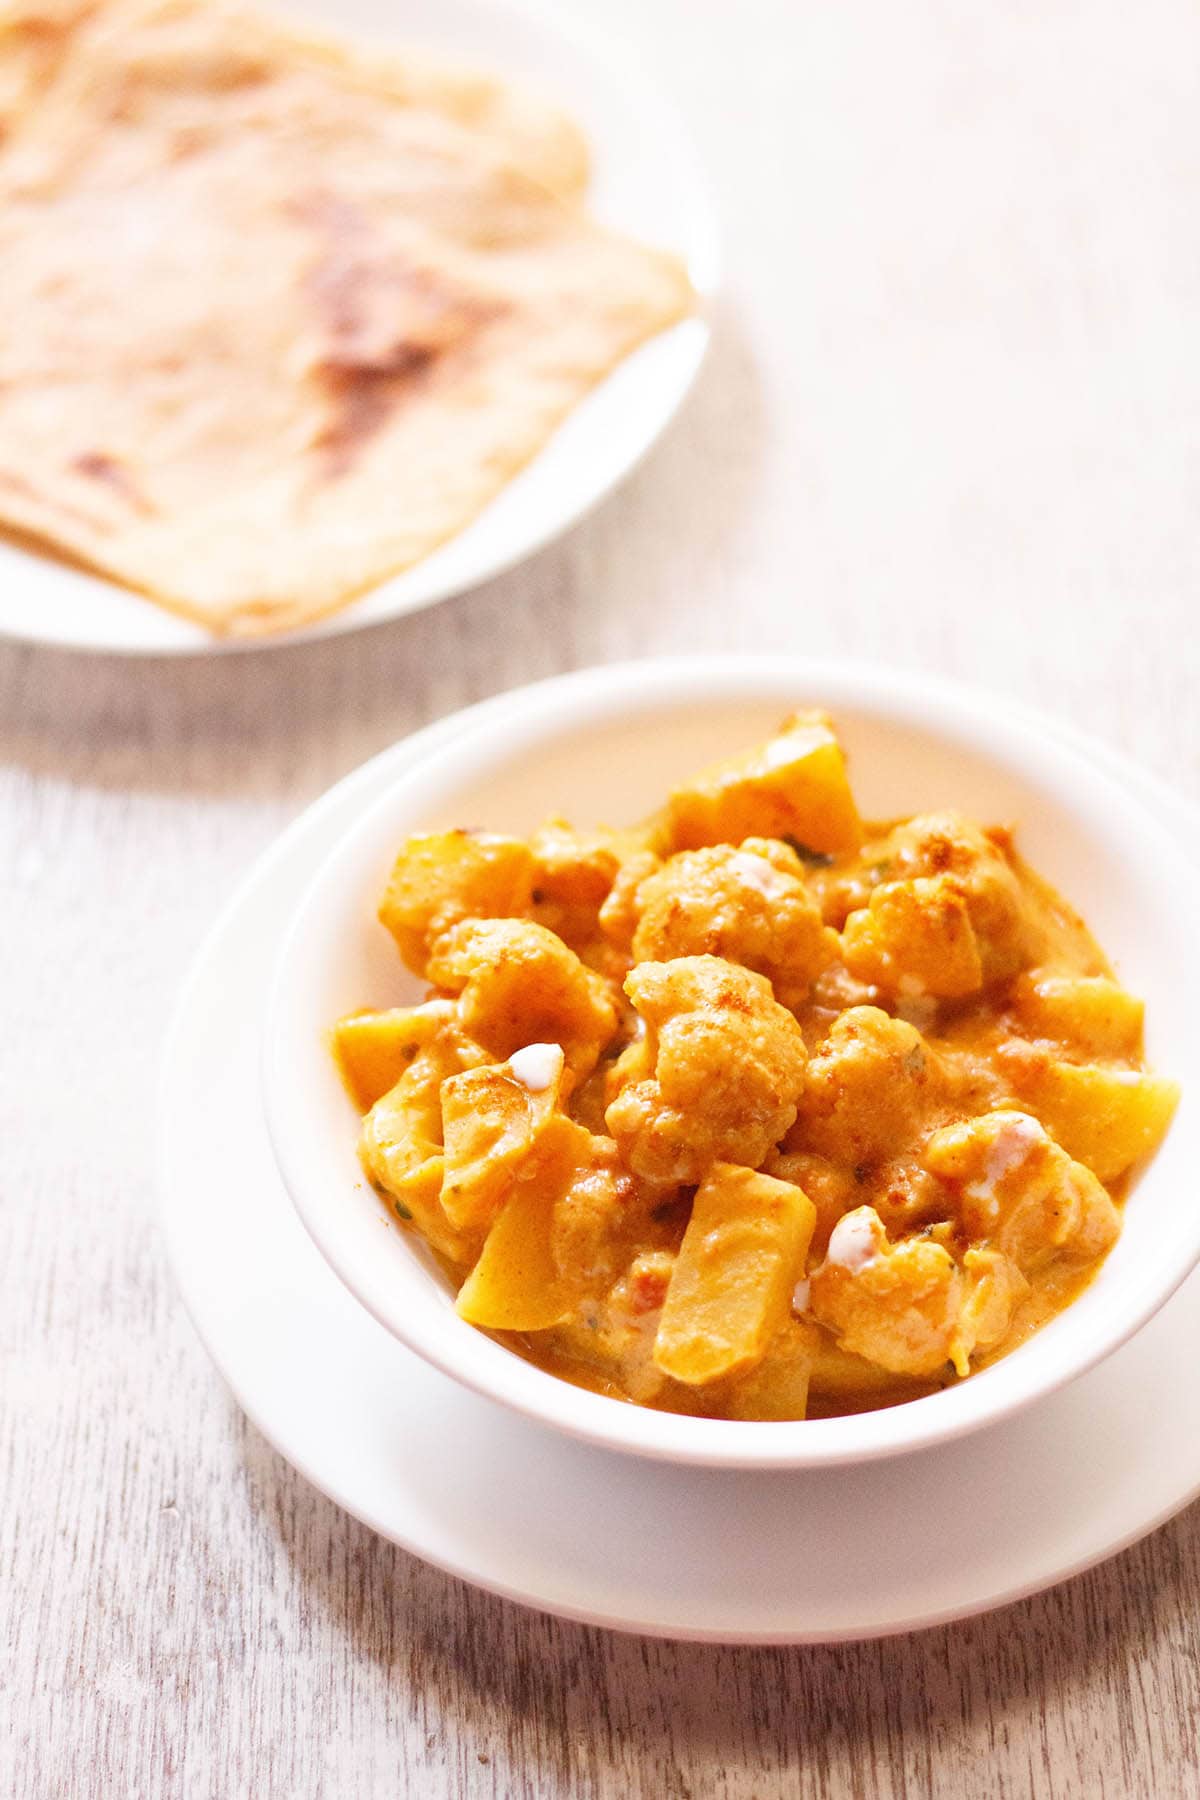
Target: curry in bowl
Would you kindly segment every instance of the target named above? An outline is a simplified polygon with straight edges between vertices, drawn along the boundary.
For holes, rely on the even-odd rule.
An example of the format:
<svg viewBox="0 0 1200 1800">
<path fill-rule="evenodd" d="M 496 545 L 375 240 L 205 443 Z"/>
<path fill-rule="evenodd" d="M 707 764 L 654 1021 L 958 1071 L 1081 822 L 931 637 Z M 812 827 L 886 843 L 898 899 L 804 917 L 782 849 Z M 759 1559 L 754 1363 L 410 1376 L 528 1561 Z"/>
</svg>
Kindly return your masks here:
<svg viewBox="0 0 1200 1800">
<path fill-rule="evenodd" d="M 804 1419 L 891 1405 L 957 1382 L 1018 1345 L 1087 1285 L 1118 1236 L 1127 1176 L 1161 1141 L 1178 1100 L 1176 1085 L 1143 1069 L 1141 1003 L 1122 989 L 1080 917 L 1018 857 L 1011 832 L 947 812 L 864 825 L 830 719 L 797 713 L 763 746 L 709 768 L 671 793 L 661 811 L 634 829 L 582 831 L 552 819 L 527 841 L 469 829 L 417 835 L 402 846 L 379 911 L 405 963 L 430 989 L 421 1005 L 349 1015 L 335 1027 L 336 1059 L 363 1117 L 358 1151 L 366 1174 L 394 1216 L 423 1238 L 454 1283 L 460 1316 L 555 1374 L 620 1400 L 725 1419 Z"/>
</svg>

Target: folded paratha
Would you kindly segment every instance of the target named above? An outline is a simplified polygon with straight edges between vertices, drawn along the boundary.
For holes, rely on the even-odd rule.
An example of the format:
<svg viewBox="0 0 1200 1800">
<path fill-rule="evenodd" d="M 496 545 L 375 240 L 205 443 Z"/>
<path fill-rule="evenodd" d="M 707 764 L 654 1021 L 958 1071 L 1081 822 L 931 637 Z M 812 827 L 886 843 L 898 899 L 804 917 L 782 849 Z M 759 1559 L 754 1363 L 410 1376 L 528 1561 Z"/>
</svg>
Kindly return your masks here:
<svg viewBox="0 0 1200 1800">
<path fill-rule="evenodd" d="M 310 38 L 220 0 L 21 0 L 0 14 L 0 523 L 91 564 L 220 633 L 286 630 L 334 609 L 450 538 L 538 451 L 567 412 L 633 348 L 689 311 L 693 296 L 678 260 L 600 229 L 581 208 L 587 158 L 578 132 L 558 114 L 502 84 L 439 69 L 415 57 L 368 53 Z"/>
</svg>

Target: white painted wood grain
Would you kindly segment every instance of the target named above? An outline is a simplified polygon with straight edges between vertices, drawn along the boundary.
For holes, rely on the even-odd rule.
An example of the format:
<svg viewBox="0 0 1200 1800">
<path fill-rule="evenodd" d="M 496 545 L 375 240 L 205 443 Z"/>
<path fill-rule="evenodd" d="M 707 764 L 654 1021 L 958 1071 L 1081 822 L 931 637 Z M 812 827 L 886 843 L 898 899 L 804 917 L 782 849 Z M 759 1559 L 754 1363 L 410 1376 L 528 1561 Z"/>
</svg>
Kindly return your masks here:
<svg viewBox="0 0 1200 1800">
<path fill-rule="evenodd" d="M 467 1590 L 372 1537 L 311 1490 L 239 1419 L 178 1308 L 155 1233 L 150 1148 L 157 1055 L 176 987 L 209 921 L 255 853 L 327 783 L 420 722 L 506 686 L 587 662 L 689 647 L 775 646 L 949 672 L 1046 706 L 1131 752 L 1199 798 L 1200 234 L 1200 14 L 1186 1 L 1014 0 L 1000 8 L 765 0 L 608 0 L 602 15 L 675 93 L 702 147 L 727 225 L 730 280 L 710 366 L 670 438 L 617 500 L 526 568 L 425 616 L 323 646 L 172 666 L 0 651 L 0 1150 L 4 1664 L 0 1676 L 0 1792 L 17 1800 L 357 1800 L 361 1796 L 643 1796 L 656 1800 L 839 1797 L 1189 1796 L 1200 1792 L 1200 1515 L 1195 1510 L 1105 1568 L 994 1618 L 878 1646 L 765 1652 L 656 1645 L 555 1623 Z"/>
</svg>

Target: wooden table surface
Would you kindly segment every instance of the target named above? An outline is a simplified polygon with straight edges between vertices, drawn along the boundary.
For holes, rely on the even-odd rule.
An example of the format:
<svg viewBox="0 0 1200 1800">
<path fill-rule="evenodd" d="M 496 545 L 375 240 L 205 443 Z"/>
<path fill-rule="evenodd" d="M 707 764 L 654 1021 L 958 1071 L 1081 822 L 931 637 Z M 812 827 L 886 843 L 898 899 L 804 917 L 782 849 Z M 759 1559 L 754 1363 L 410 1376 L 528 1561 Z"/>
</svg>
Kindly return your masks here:
<svg viewBox="0 0 1200 1800">
<path fill-rule="evenodd" d="M 332 780 L 422 722 L 505 687 L 576 665 L 681 648 L 774 647 L 948 673 L 1042 705 L 1117 744 L 1200 800 L 1199 530 L 1200 18 L 1190 0 L 1011 0 L 1003 6 L 752 0 L 610 0 L 601 15 L 675 94 L 704 155 L 725 223 L 729 278 L 709 366 L 670 435 L 625 490 L 566 540 L 486 589 L 411 620 L 326 644 L 233 658 L 131 663 L 9 648 L 0 652 L 0 994 L 4 1526 L 0 1791 L 19 1800 L 220 1800 L 381 1796 L 924 1797 L 1200 1795 L 1200 1510 L 1194 1509 L 1105 1567 L 996 1616 L 879 1645 L 767 1651 L 672 1646 L 561 1624 L 467 1589 L 375 1538 L 305 1484 L 242 1420 L 180 1311 L 156 1227 L 150 1148 L 160 1044 L 179 982 L 218 906 L 278 829 Z"/>
</svg>

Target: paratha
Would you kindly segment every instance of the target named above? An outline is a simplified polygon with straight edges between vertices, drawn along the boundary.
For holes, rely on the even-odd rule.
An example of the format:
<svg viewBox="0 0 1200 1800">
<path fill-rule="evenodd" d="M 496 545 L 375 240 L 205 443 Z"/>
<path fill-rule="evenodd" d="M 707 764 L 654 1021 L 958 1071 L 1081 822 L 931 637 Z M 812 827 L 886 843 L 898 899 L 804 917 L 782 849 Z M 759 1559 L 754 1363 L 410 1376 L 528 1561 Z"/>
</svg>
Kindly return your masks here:
<svg viewBox="0 0 1200 1800">
<path fill-rule="evenodd" d="M 416 562 L 464 526 L 543 445 L 567 412 L 632 349 L 691 309 L 693 293 L 677 259 L 600 228 L 583 210 L 587 152 L 564 117 L 505 84 L 441 69 L 420 57 L 363 51 L 310 37 L 222 0 L 99 0 L 99 4 L 22 2 L 0 15 L 0 525 L 35 536 L 219 632 L 259 633 L 297 627 Z"/>
</svg>

